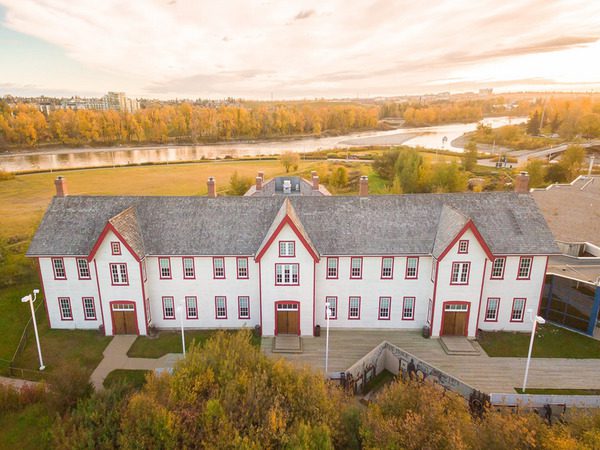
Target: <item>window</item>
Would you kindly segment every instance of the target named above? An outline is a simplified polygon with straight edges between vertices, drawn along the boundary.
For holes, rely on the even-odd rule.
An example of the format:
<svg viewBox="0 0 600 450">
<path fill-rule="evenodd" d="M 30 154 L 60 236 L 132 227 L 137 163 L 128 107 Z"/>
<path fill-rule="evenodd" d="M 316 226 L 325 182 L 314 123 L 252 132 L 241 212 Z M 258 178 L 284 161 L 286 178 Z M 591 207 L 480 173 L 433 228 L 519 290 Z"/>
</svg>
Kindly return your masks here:
<svg viewBox="0 0 600 450">
<path fill-rule="evenodd" d="M 379 320 L 388 320 L 390 319 L 391 299 L 390 297 L 380 297 L 379 300 L 379 312 L 378 316 Z"/>
<path fill-rule="evenodd" d="M 94 300 L 92 297 L 85 297 L 81 300 L 83 301 L 84 319 L 87 320 L 96 320 L 96 316 Z"/>
<path fill-rule="evenodd" d="M 394 259 L 391 257 L 383 257 L 382 259 L 381 276 L 382 279 L 392 279 L 393 277 L 393 265 Z"/>
<path fill-rule="evenodd" d="M 250 319 L 249 298 L 248 296 L 241 296 L 239 297 L 238 298 L 238 307 L 239 319 Z"/>
<path fill-rule="evenodd" d="M 503 279 L 504 275 L 504 271 L 506 258 L 502 257 L 498 257 L 496 259 L 495 257 L 492 267 L 491 279 Z"/>
<path fill-rule="evenodd" d="M 225 277 L 225 273 L 224 258 L 222 257 L 217 257 L 213 258 L 213 274 L 214 278 L 219 279 L 224 279 Z"/>
<path fill-rule="evenodd" d="M 467 240 L 460 240 L 459 242 L 458 249 L 458 253 L 460 254 L 464 254 L 468 253 L 469 241 Z"/>
<path fill-rule="evenodd" d="M 349 297 L 349 306 L 348 319 L 352 320 L 356 320 L 360 319 L 360 308 L 361 298 L 359 297 Z"/>
<path fill-rule="evenodd" d="M 118 263 L 116 264 L 110 264 L 111 279 L 113 285 L 128 285 L 127 265 L 124 263 Z"/>
<path fill-rule="evenodd" d="M 52 262 L 54 273 L 54 278 L 57 279 L 66 279 L 66 274 L 64 262 L 63 258 L 52 258 Z"/>
<path fill-rule="evenodd" d="M 112 255 L 121 255 L 121 249 L 120 242 L 111 242 L 111 249 Z"/>
<path fill-rule="evenodd" d="M 226 319 L 227 317 L 226 297 L 222 296 L 219 296 L 215 297 L 215 313 L 216 319 Z"/>
<path fill-rule="evenodd" d="M 484 321 L 490 321 L 494 322 L 498 320 L 498 314 L 500 298 L 488 298 Z"/>
<path fill-rule="evenodd" d="M 327 260 L 327 278 L 330 279 L 337 279 L 338 277 L 338 258 L 336 257 L 328 257 Z"/>
<path fill-rule="evenodd" d="M 464 285 L 468 284 L 469 279 L 470 263 L 468 262 L 455 262 L 452 264 L 451 283 L 449 284 L 455 284 Z"/>
<path fill-rule="evenodd" d="M 413 320 L 414 318 L 415 301 L 415 297 L 404 297 L 403 302 L 402 319 L 405 320 Z"/>
<path fill-rule="evenodd" d="M 337 297 L 326 297 L 326 308 L 328 307 L 329 307 L 330 313 L 329 320 L 333 320 L 337 319 Z M 325 314 L 325 319 L 327 319 L 327 309 L 326 309 Z"/>
<path fill-rule="evenodd" d="M 73 318 L 70 298 L 66 297 L 59 297 L 59 306 L 61 318 L 63 320 L 73 320 Z"/>
<path fill-rule="evenodd" d="M 293 241 L 280 241 L 279 244 L 279 256 L 282 257 L 294 257 L 295 255 L 295 242 Z"/>
<path fill-rule="evenodd" d="M 351 263 L 350 278 L 353 279 L 360 279 L 362 276 L 362 258 L 360 257 L 354 257 L 352 258 L 351 259 Z"/>
<path fill-rule="evenodd" d="M 169 320 L 175 319 L 174 297 L 162 297 L 163 309 L 163 318 Z"/>
<path fill-rule="evenodd" d="M 248 258 L 242 257 L 244 258 L 237 258 L 237 278 L 240 279 L 247 279 L 248 277 Z"/>
<path fill-rule="evenodd" d="M 194 279 L 195 277 L 195 272 L 194 259 L 191 257 L 184 257 L 183 260 L 183 278 L 186 279 Z"/>
<path fill-rule="evenodd" d="M 187 296 L 185 297 L 186 309 L 186 318 L 189 319 L 198 319 L 197 297 L 193 296 Z"/>
<path fill-rule="evenodd" d="M 91 279 L 90 274 L 89 265 L 86 259 L 80 258 L 77 259 L 77 263 L 78 273 L 79 279 Z"/>
<path fill-rule="evenodd" d="M 526 299 L 524 298 L 515 298 L 513 301 L 513 305 L 511 313 L 511 322 L 523 322 Z"/>
<path fill-rule="evenodd" d="M 519 263 L 519 265 L 517 279 L 529 279 L 531 270 L 532 258 L 530 257 L 521 257 Z"/>
<path fill-rule="evenodd" d="M 408 279 L 416 279 L 418 275 L 418 266 L 419 258 L 417 257 L 408 257 L 407 260 L 406 265 L 406 269 L 405 278 Z"/>
<path fill-rule="evenodd" d="M 159 258 L 159 261 L 160 279 L 170 279 L 171 277 L 171 273 L 170 258 L 166 257 L 162 258 Z"/>
<path fill-rule="evenodd" d="M 276 285 L 299 285 L 299 264 L 275 264 L 276 278 Z"/>
</svg>

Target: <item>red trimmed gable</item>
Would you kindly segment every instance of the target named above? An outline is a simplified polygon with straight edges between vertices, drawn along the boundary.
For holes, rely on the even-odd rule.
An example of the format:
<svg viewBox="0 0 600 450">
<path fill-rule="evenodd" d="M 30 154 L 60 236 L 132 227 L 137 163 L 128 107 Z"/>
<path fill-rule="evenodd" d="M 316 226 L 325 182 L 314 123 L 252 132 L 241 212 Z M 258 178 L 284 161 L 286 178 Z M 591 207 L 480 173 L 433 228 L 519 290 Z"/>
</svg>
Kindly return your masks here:
<svg viewBox="0 0 600 450">
<path fill-rule="evenodd" d="M 87 257 L 88 262 L 91 262 L 98 250 L 101 245 L 105 239 L 109 231 L 112 231 L 119 240 L 128 250 L 134 257 L 138 262 L 142 260 L 140 257 L 132 248 L 120 233 L 116 229 L 109 221 L 107 223 L 97 240 L 90 253 Z"/>
<path fill-rule="evenodd" d="M 479 244 L 482 248 L 486 254 L 487 258 L 493 261 L 495 258 L 492 253 L 489 247 L 479 232 L 477 228 L 471 219 L 469 219 L 462 228 L 457 234 L 451 242 L 440 255 L 437 259 L 441 261 L 446 255 L 467 231 L 469 230 L 473 233 Z"/>
<path fill-rule="evenodd" d="M 283 229 L 285 225 L 289 225 L 292 230 L 309 253 L 313 258 L 315 262 L 319 262 L 319 257 L 295 224 L 288 214 L 286 215 L 274 231 L 265 244 L 256 256 L 255 259 L 258 263 L 260 261 L 267 250 Z"/>
</svg>

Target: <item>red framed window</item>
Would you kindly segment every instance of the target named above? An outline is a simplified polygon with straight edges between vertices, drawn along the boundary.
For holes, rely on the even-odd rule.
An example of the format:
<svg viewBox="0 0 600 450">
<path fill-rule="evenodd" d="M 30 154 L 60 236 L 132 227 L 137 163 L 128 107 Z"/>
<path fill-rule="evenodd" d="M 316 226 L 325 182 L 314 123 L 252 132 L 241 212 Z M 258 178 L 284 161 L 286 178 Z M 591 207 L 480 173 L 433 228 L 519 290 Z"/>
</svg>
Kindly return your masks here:
<svg viewBox="0 0 600 450">
<path fill-rule="evenodd" d="M 468 252 L 469 245 L 469 241 L 467 240 L 460 240 L 458 246 L 458 253 L 461 254 L 467 254 Z"/>
<path fill-rule="evenodd" d="M 418 275 L 418 271 L 419 259 L 418 257 L 407 257 L 406 263 L 406 267 L 405 278 L 408 279 L 417 279 Z"/>
<path fill-rule="evenodd" d="M 275 264 L 275 285 L 299 285 L 299 264 L 295 263 L 291 264 Z"/>
<path fill-rule="evenodd" d="M 77 263 L 78 275 L 79 279 L 83 280 L 90 279 L 91 277 L 90 272 L 89 265 L 86 259 L 82 258 L 77 258 Z"/>
<path fill-rule="evenodd" d="M 402 319 L 405 320 L 414 320 L 415 304 L 415 297 L 404 297 L 403 300 Z"/>
<path fill-rule="evenodd" d="M 197 297 L 195 296 L 186 296 L 185 298 L 186 310 L 186 318 L 189 319 L 197 319 L 198 317 Z"/>
<path fill-rule="evenodd" d="M 325 298 L 327 299 L 326 300 L 325 320 L 327 320 L 327 306 L 329 309 L 330 313 L 329 320 L 333 320 L 337 319 L 337 297 L 333 296 L 329 296 Z"/>
<path fill-rule="evenodd" d="M 450 284 L 455 285 L 467 285 L 469 282 L 470 262 L 453 262 L 452 265 L 451 281 Z"/>
<path fill-rule="evenodd" d="M 215 315 L 216 319 L 227 319 L 227 308 L 226 297 L 224 296 L 216 296 L 215 299 Z"/>
<path fill-rule="evenodd" d="M 279 256 L 282 257 L 294 257 L 295 255 L 295 242 L 293 241 L 279 241 Z"/>
<path fill-rule="evenodd" d="M 69 297 L 58 297 L 61 320 L 68 321 L 72 321 L 73 319 L 72 309 L 71 305 L 71 301 Z"/>
<path fill-rule="evenodd" d="M 87 320 L 96 320 L 96 313 L 94 299 L 93 297 L 83 297 L 82 299 L 84 315 L 84 319 Z"/>
<path fill-rule="evenodd" d="M 113 285 L 128 285 L 128 281 L 127 264 L 125 263 L 111 263 L 110 265 L 111 281 Z"/>
<path fill-rule="evenodd" d="M 52 263 L 54 275 L 55 280 L 67 280 L 65 266 L 63 258 L 52 258 Z"/>
<path fill-rule="evenodd" d="M 337 279 L 338 277 L 338 269 L 339 259 L 336 257 L 328 257 L 327 260 L 327 274 L 326 278 L 329 279 Z"/>
<path fill-rule="evenodd" d="M 514 298 L 511 313 L 511 317 L 510 322 L 523 322 L 524 318 L 525 309 L 526 303 L 526 298 Z"/>
<path fill-rule="evenodd" d="M 517 279 L 530 279 L 532 262 L 533 258 L 531 257 L 521 257 L 519 263 L 518 271 L 517 275 Z"/>
<path fill-rule="evenodd" d="M 183 260 L 183 278 L 186 279 L 195 279 L 195 269 L 194 258 L 192 257 L 184 257 Z"/>
<path fill-rule="evenodd" d="M 238 257 L 237 260 L 237 278 L 240 279 L 248 279 L 249 277 L 248 266 L 248 258 L 246 257 Z"/>
<path fill-rule="evenodd" d="M 164 296 L 163 298 L 162 296 L 163 310 L 163 319 L 168 320 L 174 320 L 175 318 L 175 313 L 174 298 L 171 296 Z"/>
<path fill-rule="evenodd" d="M 112 255 L 121 255 L 121 247 L 120 242 L 114 241 L 112 242 L 111 243 L 111 251 Z"/>
<path fill-rule="evenodd" d="M 249 297 L 247 296 L 239 296 L 238 299 L 238 318 L 241 319 L 250 319 L 250 312 Z"/>
<path fill-rule="evenodd" d="M 491 275 L 491 279 L 503 279 L 504 277 L 504 271 L 505 267 L 506 259 L 505 257 L 496 257 L 494 260 L 492 267 Z"/>
<path fill-rule="evenodd" d="M 171 279 L 171 271 L 170 258 L 168 257 L 163 257 L 159 258 L 159 271 L 160 279 Z"/>
<path fill-rule="evenodd" d="M 360 318 L 360 314 L 361 298 L 357 296 L 352 296 L 350 297 L 349 298 L 348 318 L 348 320 L 359 320 Z"/>
<path fill-rule="evenodd" d="M 351 259 L 350 276 L 351 279 L 361 279 L 362 277 L 362 257 L 352 257 Z"/>
<path fill-rule="evenodd" d="M 491 297 L 487 299 L 487 304 L 486 308 L 484 322 L 494 322 L 498 321 L 498 316 L 500 299 Z"/>
<path fill-rule="evenodd" d="M 393 278 L 393 274 L 394 258 L 392 257 L 384 257 L 382 258 L 381 269 L 381 279 L 391 279 Z"/>
<path fill-rule="evenodd" d="M 390 320 L 391 314 L 391 297 L 380 297 L 379 300 L 379 308 L 378 319 L 381 320 Z"/>
<path fill-rule="evenodd" d="M 225 269 L 224 258 L 222 257 L 214 257 L 213 260 L 213 277 L 216 279 L 224 279 L 225 277 Z"/>
</svg>

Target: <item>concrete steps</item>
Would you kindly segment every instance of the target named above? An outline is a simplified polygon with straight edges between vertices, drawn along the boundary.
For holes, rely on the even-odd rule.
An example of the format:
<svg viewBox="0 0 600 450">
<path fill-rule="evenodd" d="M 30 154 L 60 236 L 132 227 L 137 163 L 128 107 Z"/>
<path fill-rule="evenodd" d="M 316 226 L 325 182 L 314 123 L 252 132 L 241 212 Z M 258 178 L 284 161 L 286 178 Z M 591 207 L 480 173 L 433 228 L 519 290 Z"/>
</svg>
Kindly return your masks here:
<svg viewBox="0 0 600 450">
<path fill-rule="evenodd" d="M 273 346 L 272 353 L 302 353 L 302 340 L 300 336 L 292 335 L 278 335 L 273 340 Z"/>
<path fill-rule="evenodd" d="M 458 336 L 442 336 L 439 340 L 442 347 L 446 354 L 451 355 L 468 356 L 470 355 L 477 356 L 481 354 L 481 351 L 473 345 L 472 341 L 468 340 L 466 337 Z"/>
</svg>

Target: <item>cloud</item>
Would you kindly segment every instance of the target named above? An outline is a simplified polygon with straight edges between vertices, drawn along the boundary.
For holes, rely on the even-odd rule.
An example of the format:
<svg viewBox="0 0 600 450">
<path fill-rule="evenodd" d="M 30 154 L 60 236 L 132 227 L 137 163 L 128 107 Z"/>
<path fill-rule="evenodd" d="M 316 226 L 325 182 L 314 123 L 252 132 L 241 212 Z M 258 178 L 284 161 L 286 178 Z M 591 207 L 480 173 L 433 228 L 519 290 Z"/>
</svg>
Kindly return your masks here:
<svg viewBox="0 0 600 450">
<path fill-rule="evenodd" d="M 91 73 L 110 73 L 115 84 L 140 95 L 146 94 L 209 97 L 228 95 L 249 97 L 270 96 L 296 96 L 389 95 L 420 92 L 431 87 L 435 80 L 457 79 L 473 85 L 487 81 L 538 79 L 590 82 L 600 79 L 597 54 L 600 25 L 600 3 L 587 0 L 525 0 L 518 2 L 495 0 L 428 0 L 421 2 L 402 0 L 358 0 L 349 7 L 346 0 L 308 0 L 297 2 L 234 0 L 215 2 L 152 0 L 103 0 L 0 0 L 6 9 L 4 26 L 23 34 L 41 39 L 56 46 Z M 73 73 L 73 79 L 49 79 L 40 74 L 36 84 L 88 89 L 92 87 Z M 0 59 L 0 65 L 20 63 Z M 568 54 L 579 55 L 569 62 Z"/>
<path fill-rule="evenodd" d="M 312 10 L 303 10 L 298 13 L 294 18 L 294 20 L 299 20 L 306 19 L 314 15 L 315 14 L 315 10 L 311 9 Z"/>
</svg>

